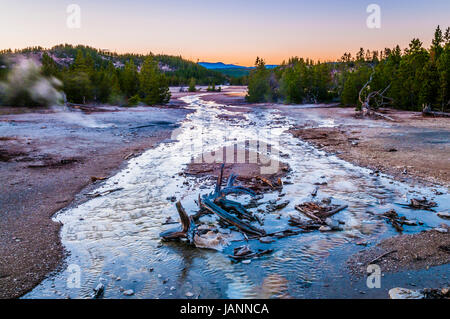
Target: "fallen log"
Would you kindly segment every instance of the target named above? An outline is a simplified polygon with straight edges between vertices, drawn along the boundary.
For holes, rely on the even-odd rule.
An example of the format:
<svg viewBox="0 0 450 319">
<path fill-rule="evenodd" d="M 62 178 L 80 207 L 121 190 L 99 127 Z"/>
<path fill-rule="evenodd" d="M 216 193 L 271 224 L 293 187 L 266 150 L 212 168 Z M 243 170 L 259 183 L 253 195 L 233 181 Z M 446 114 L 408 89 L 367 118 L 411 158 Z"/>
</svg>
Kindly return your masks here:
<svg viewBox="0 0 450 319">
<path fill-rule="evenodd" d="M 207 198 L 204 198 L 203 202 L 203 206 L 210 211 L 229 224 L 230 224 L 247 233 L 262 236 L 265 234 L 263 230 L 258 229 L 255 227 L 240 220 L 227 212 L 219 206 Z"/>
<path fill-rule="evenodd" d="M 328 207 L 320 205 L 314 202 L 307 202 L 296 206 L 295 207 L 296 210 L 304 214 L 304 215 L 320 224 L 325 224 L 325 220 L 330 217 L 339 212 L 347 208 L 349 205 L 343 205 L 337 206 L 333 208 L 333 206 Z"/>
<path fill-rule="evenodd" d="M 320 217 L 322 218 L 320 219 L 325 219 L 332 216 L 333 215 L 349 207 L 347 206 L 349 205 L 341 205 L 327 212 L 322 213 Z"/>
<path fill-rule="evenodd" d="M 259 257 L 263 255 L 269 254 L 273 252 L 273 249 L 267 249 L 265 250 L 259 250 L 256 252 L 246 254 L 237 256 L 238 255 L 229 255 L 229 257 L 235 260 L 242 260 Z"/>
<path fill-rule="evenodd" d="M 314 214 L 304 209 L 299 205 L 295 206 L 295 209 L 300 212 L 307 216 L 307 217 L 320 223 L 322 223 L 322 220 Z"/>
<path fill-rule="evenodd" d="M 450 117 L 450 113 L 434 111 L 433 112 L 430 105 L 425 105 L 423 106 L 422 115 L 425 116 L 442 117 Z"/>
<path fill-rule="evenodd" d="M 431 208 L 437 206 L 437 203 L 432 201 L 427 200 L 426 196 L 425 198 L 424 196 L 423 199 L 411 199 L 409 204 L 397 203 L 400 205 L 407 208 L 414 209 L 422 209 L 424 210 L 435 211 Z"/>
<path fill-rule="evenodd" d="M 192 219 L 188 215 L 182 205 L 180 201 L 176 202 L 176 207 L 179 214 L 181 223 L 181 227 L 177 227 L 164 232 L 160 233 L 160 237 L 161 237 L 165 240 L 175 240 L 173 239 L 187 238 L 192 244 L 195 230 L 195 225 Z"/>
<path fill-rule="evenodd" d="M 265 232 L 237 218 L 225 210 L 226 207 L 230 207 L 242 214 L 250 218 L 254 217 L 240 204 L 226 199 L 226 196 L 230 194 L 236 194 L 243 193 L 248 194 L 251 196 L 256 196 L 256 193 L 247 188 L 239 186 L 233 186 L 234 182 L 238 176 L 234 174 L 231 174 L 228 180 L 226 187 L 222 189 L 221 184 L 222 184 L 223 176 L 224 164 L 222 164 L 214 192 L 202 196 L 201 207 L 217 215 L 221 219 L 227 223 L 236 227 L 246 233 L 258 236 L 264 236 Z M 225 203 L 224 207 L 219 206 Z"/>
</svg>

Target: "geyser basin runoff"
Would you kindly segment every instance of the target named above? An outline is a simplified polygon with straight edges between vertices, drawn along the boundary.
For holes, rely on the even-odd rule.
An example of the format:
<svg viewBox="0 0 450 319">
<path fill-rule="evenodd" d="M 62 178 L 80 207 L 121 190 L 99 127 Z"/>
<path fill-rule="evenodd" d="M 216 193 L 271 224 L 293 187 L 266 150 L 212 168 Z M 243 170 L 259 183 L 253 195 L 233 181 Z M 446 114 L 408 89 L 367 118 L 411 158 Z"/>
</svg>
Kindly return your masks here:
<svg viewBox="0 0 450 319">
<path fill-rule="evenodd" d="M 89 298 L 99 282 L 105 285 L 104 298 L 257 298 L 281 297 L 308 298 L 334 298 L 388 297 L 387 292 L 392 287 L 410 285 L 439 287 L 448 283 L 449 265 L 443 265 L 420 271 L 405 271 L 383 275 L 380 289 L 369 289 L 366 285 L 366 278 L 352 279 L 345 268 L 345 262 L 351 254 L 363 249 L 355 243 L 362 240 L 375 244 L 378 240 L 398 234 L 379 215 L 393 208 L 402 216 L 424 222 L 419 226 L 405 226 L 405 233 L 412 233 L 450 223 L 433 212 L 407 209 L 394 203 L 405 203 L 409 198 L 427 196 L 438 203 L 437 211 L 449 210 L 450 196 L 442 189 L 443 195 L 437 196 L 428 188 L 396 182 L 386 176 L 371 175 L 369 170 L 352 165 L 296 139 L 285 131 L 292 125 L 301 123 L 302 119 L 281 116 L 279 111 L 255 108 L 252 112 L 243 114 L 243 119 L 224 120 L 222 114 L 232 114 L 213 102 L 202 101 L 200 94 L 183 98 L 195 112 L 191 113 L 169 141 L 129 161 L 126 168 L 106 181 L 97 191 L 122 188 L 118 191 L 92 199 L 76 207 L 62 210 L 54 219 L 63 223 L 61 233 L 62 241 L 69 253 L 63 270 L 50 276 L 24 298 Z M 191 215 L 198 210 L 194 202 L 198 195 L 213 191 L 214 179 L 197 179 L 180 175 L 191 160 L 204 152 L 213 151 L 222 145 L 232 144 L 257 140 L 273 145 L 281 152 L 269 155 L 289 164 L 292 171 L 287 179 L 292 183 L 283 187 L 284 200 L 290 200 L 289 205 L 277 212 L 266 214 L 264 228 L 269 232 L 287 228 L 289 214 L 294 212 L 294 206 L 311 199 L 310 195 L 317 182 L 326 182 L 318 191 L 317 200 L 331 196 L 334 204 L 348 204 L 348 208 L 332 217 L 344 222 L 344 230 L 337 232 L 311 232 L 281 239 L 269 244 L 263 244 L 256 240 L 250 240 L 247 244 L 253 248 L 274 249 L 273 253 L 253 260 L 249 263 L 232 263 L 228 256 L 241 242 L 234 242 L 221 252 L 191 247 L 182 242 L 161 242 L 159 233 L 175 225 L 162 225 L 170 215 L 175 221 L 179 218 L 175 206 L 167 197 L 176 196 Z M 264 195 L 263 202 L 278 198 L 278 191 Z M 238 200 L 245 203 L 250 198 L 243 196 Z"/>
</svg>

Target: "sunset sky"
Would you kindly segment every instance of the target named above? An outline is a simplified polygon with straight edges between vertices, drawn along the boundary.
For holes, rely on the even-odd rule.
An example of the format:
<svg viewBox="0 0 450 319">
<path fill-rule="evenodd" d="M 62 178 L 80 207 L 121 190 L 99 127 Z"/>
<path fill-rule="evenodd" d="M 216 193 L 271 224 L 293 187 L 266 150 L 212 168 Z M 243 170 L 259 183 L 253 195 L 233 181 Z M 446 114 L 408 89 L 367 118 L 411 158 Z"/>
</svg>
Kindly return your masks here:
<svg viewBox="0 0 450 319">
<path fill-rule="evenodd" d="M 278 64 L 293 55 L 323 60 L 337 60 L 346 51 L 354 53 L 360 48 L 381 49 L 399 44 L 403 49 L 413 37 L 419 37 L 428 47 L 435 28 L 439 23 L 444 30 L 450 23 L 450 0 L 385 0 L 381 1 L 343 0 L 317 0 L 313 1 L 291 0 L 268 1 L 264 0 L 217 1 L 209 0 L 163 0 L 94 1 L 76 0 L 69 1 L 53 0 L 0 0 L 0 48 L 20 48 L 38 45 L 48 47 L 62 43 L 83 44 L 120 53 L 130 52 L 141 53 L 162 53 L 181 56 L 194 61 L 223 62 L 244 65 L 252 65 L 257 55 L 262 56 L 270 64 Z M 369 29 L 366 25 L 367 14 L 366 9 L 373 2 L 381 7 L 381 29 Z M 81 7 L 81 29 L 67 28 L 67 5 L 75 3 Z"/>
</svg>

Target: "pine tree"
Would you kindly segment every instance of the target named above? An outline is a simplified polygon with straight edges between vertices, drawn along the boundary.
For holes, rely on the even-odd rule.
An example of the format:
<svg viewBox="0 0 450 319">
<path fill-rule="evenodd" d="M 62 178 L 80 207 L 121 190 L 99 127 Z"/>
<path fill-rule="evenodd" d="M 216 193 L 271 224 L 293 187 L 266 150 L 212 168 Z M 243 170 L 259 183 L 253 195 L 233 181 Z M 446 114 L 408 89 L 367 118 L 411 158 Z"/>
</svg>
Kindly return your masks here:
<svg viewBox="0 0 450 319">
<path fill-rule="evenodd" d="M 196 83 L 195 78 L 191 78 L 189 82 L 189 86 L 188 91 L 191 92 L 196 92 Z"/>
<path fill-rule="evenodd" d="M 246 96 L 246 100 L 250 102 L 257 102 L 272 101 L 272 94 L 269 82 L 270 76 L 270 72 L 266 69 L 264 60 L 257 57 L 255 64 L 255 69 L 251 71 L 250 76 L 249 74 L 248 92 Z"/>
<path fill-rule="evenodd" d="M 158 64 L 152 56 L 150 56 L 145 59 L 139 75 L 140 85 L 140 96 L 143 102 L 149 105 L 162 104 L 168 103 L 170 99 L 170 93 L 167 80 L 164 74 L 159 71 Z"/>
<path fill-rule="evenodd" d="M 439 25 L 438 25 L 435 31 L 434 37 L 432 41 L 432 45 L 430 51 L 433 62 L 436 62 L 442 52 L 442 43 L 444 42 L 444 38 L 441 30 Z"/>
<path fill-rule="evenodd" d="M 48 76 L 48 77 L 52 76 L 57 77 L 59 76 L 59 71 L 58 67 L 56 63 L 47 53 L 48 52 L 44 52 L 42 58 L 42 64 L 41 71 L 44 76 Z"/>
<path fill-rule="evenodd" d="M 121 73 L 121 86 L 122 90 L 127 97 L 131 97 L 137 94 L 139 89 L 139 76 L 136 65 L 134 63 L 132 59 L 131 59 L 126 62 L 123 70 Z"/>
</svg>

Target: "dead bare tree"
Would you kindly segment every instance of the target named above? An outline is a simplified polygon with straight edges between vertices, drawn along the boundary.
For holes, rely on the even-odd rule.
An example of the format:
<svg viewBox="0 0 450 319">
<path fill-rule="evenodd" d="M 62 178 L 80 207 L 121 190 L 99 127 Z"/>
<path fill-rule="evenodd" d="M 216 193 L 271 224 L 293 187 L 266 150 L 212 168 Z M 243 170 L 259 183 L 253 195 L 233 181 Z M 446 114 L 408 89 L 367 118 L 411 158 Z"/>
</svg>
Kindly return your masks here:
<svg viewBox="0 0 450 319">
<path fill-rule="evenodd" d="M 391 84 L 388 85 L 385 89 L 376 91 L 370 91 L 370 83 L 372 82 L 375 71 L 373 70 L 368 81 L 364 85 L 359 92 L 359 101 L 362 106 L 362 112 L 363 116 L 376 117 L 380 117 L 390 121 L 395 121 L 393 118 L 381 113 L 377 112 L 378 109 L 386 105 L 390 105 L 393 101 L 393 99 L 385 96 L 386 91 L 390 88 Z M 370 92 L 363 98 L 364 92 L 367 88 Z"/>
</svg>

